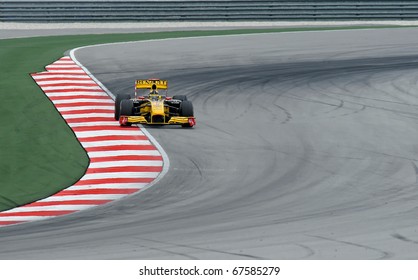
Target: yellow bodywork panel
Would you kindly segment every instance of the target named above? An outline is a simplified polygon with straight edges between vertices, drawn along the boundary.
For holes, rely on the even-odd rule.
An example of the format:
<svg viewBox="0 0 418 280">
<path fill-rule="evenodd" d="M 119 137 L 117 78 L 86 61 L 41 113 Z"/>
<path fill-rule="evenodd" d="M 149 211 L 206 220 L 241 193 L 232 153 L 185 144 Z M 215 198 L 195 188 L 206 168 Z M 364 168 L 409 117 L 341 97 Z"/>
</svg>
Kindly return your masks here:
<svg viewBox="0 0 418 280">
<path fill-rule="evenodd" d="M 151 112 L 151 116 L 157 115 L 161 115 L 164 116 L 165 114 L 164 101 L 160 100 L 159 101 L 155 101 L 151 102 L 152 109 Z"/>
</svg>

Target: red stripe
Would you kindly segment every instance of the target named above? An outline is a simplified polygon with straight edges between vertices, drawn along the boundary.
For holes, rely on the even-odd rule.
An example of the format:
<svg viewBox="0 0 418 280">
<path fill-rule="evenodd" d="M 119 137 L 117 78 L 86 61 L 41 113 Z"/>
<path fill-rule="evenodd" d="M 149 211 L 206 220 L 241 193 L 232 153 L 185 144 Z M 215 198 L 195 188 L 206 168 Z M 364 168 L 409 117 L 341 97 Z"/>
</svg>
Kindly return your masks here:
<svg viewBox="0 0 418 280">
<path fill-rule="evenodd" d="M 99 88 L 100 89 L 88 89 L 90 88 L 82 89 L 77 88 L 67 89 L 44 89 L 44 87 L 48 87 L 46 85 L 45 86 L 41 86 L 42 89 L 46 94 L 51 93 L 62 93 L 79 92 L 99 92 L 104 93 L 104 91 L 103 90 Z"/>
<path fill-rule="evenodd" d="M 93 163 L 103 162 L 118 161 L 128 161 L 147 160 L 157 160 L 162 161 L 162 156 L 141 155 L 140 155 L 125 155 L 121 156 L 116 156 L 102 157 L 90 158 L 90 162 Z"/>
<path fill-rule="evenodd" d="M 94 95 L 93 96 L 89 95 L 69 95 L 65 96 L 53 96 L 48 98 L 53 101 L 62 100 L 80 99 L 85 98 L 89 99 L 106 100 L 111 100 L 108 96 L 104 96 Z"/>
<path fill-rule="evenodd" d="M 32 203 L 25 206 L 23 207 L 40 206 L 46 206 L 65 205 L 99 205 L 107 203 L 113 201 L 111 200 L 70 200 L 68 201 L 54 201 L 36 202 Z"/>
<path fill-rule="evenodd" d="M 78 127 L 73 127 L 72 130 L 76 132 L 91 131 L 111 130 L 117 131 L 124 130 L 134 130 L 138 131 L 140 130 L 136 127 L 129 127 L 111 126 L 82 126 Z"/>
<path fill-rule="evenodd" d="M 159 166 L 117 166 L 119 167 L 114 167 L 94 168 L 88 168 L 86 174 L 99 173 L 106 173 L 127 172 L 161 172 L 163 167 Z"/>
<path fill-rule="evenodd" d="M 99 106 L 97 107 L 104 106 L 112 106 L 112 103 L 96 102 L 74 102 L 74 103 L 56 104 L 55 105 L 57 108 L 72 107 L 92 106 Z"/>
<path fill-rule="evenodd" d="M 96 147 L 92 147 L 86 148 L 86 151 L 89 152 L 110 151 L 114 151 L 127 150 L 131 151 L 138 150 L 156 150 L 156 148 L 152 145 L 118 145 L 116 146 L 108 146 Z"/>
<path fill-rule="evenodd" d="M 24 216 L 55 216 L 64 215 L 76 212 L 75 210 L 53 210 L 49 211 L 34 211 L 24 212 L 20 212 L 4 213 L 6 212 L 0 213 L 0 217 L 5 217 Z"/>
<path fill-rule="evenodd" d="M 81 195 L 110 194 L 130 194 L 138 191 L 140 189 L 130 189 L 132 188 L 126 189 L 108 189 L 104 188 L 102 189 L 97 189 L 77 190 L 65 190 L 58 193 L 54 196 L 60 196 L 77 195 Z"/>
<path fill-rule="evenodd" d="M 67 111 L 60 113 L 63 115 L 83 114 L 92 113 L 114 113 L 114 110 L 112 109 L 87 109 L 83 110 L 77 110 Z"/>
<path fill-rule="evenodd" d="M 46 72 L 34 73 L 31 75 L 42 76 L 59 75 L 71 75 L 84 76 L 88 77 L 89 76 L 85 73 L 76 73 L 60 72 L 50 72 L 44 71 Z"/>
<path fill-rule="evenodd" d="M 91 137 L 79 138 L 77 139 L 81 142 L 90 142 L 105 141 L 124 140 L 147 140 L 149 139 L 145 136 L 123 135 L 117 136 L 119 135 L 111 135 L 109 136 L 101 136 Z"/>
<path fill-rule="evenodd" d="M 104 184 L 110 184 L 115 183 L 113 184 L 133 183 L 149 183 L 151 182 L 155 179 L 153 178 L 106 178 L 104 179 L 97 179 L 81 180 L 77 182 L 74 186 L 97 185 Z"/>
<path fill-rule="evenodd" d="M 78 118 L 66 119 L 67 123 L 75 123 L 92 122 L 108 121 L 117 122 L 111 117 L 84 117 L 82 118 Z"/>
<path fill-rule="evenodd" d="M 11 225 L 21 223 L 24 221 L 0 221 L 0 225 L 4 226 L 7 225 Z"/>
</svg>

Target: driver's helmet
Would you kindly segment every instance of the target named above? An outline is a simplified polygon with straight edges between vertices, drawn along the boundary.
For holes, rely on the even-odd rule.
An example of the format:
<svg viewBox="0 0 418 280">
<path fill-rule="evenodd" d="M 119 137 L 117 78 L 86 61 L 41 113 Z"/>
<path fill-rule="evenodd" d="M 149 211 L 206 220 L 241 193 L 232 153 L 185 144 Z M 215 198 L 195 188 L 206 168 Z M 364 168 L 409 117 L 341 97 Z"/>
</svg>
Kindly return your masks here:
<svg viewBox="0 0 418 280">
<path fill-rule="evenodd" d="M 150 93 L 150 95 L 158 95 L 159 94 L 157 90 L 157 86 L 154 84 L 153 83 Z"/>
</svg>

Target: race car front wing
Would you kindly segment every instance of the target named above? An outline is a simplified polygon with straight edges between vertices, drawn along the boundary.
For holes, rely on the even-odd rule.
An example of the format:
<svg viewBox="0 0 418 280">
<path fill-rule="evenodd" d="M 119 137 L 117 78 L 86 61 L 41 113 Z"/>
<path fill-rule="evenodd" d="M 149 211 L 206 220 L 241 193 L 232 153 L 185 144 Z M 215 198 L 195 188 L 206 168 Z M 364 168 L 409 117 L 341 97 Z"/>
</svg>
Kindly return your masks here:
<svg viewBox="0 0 418 280">
<path fill-rule="evenodd" d="M 120 116 L 119 122 L 121 126 L 125 126 L 138 123 L 140 124 L 157 125 L 187 125 L 191 127 L 193 127 L 196 123 L 196 121 L 194 117 L 172 117 L 166 122 L 151 122 L 147 120 L 146 120 L 144 116 Z"/>
</svg>

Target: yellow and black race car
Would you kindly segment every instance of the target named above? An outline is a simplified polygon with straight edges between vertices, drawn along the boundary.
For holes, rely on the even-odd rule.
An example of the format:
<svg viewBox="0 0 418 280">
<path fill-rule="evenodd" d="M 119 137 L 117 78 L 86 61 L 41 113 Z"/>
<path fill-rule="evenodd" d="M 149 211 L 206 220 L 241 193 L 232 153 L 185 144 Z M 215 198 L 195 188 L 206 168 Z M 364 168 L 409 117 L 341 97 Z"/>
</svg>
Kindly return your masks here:
<svg viewBox="0 0 418 280">
<path fill-rule="evenodd" d="M 129 126 L 137 123 L 151 125 L 180 125 L 183 127 L 193 127 L 196 123 L 194 115 L 192 102 L 188 100 L 185 95 L 178 95 L 171 97 L 167 96 L 168 84 L 166 80 L 154 79 L 137 80 L 135 84 L 135 95 L 133 99 L 129 94 L 121 94 L 117 95 L 115 103 L 115 119 L 118 120 L 121 126 Z M 140 95 L 139 89 L 149 90 L 148 95 Z M 158 90 L 164 90 L 165 94 L 161 95 Z"/>
</svg>

